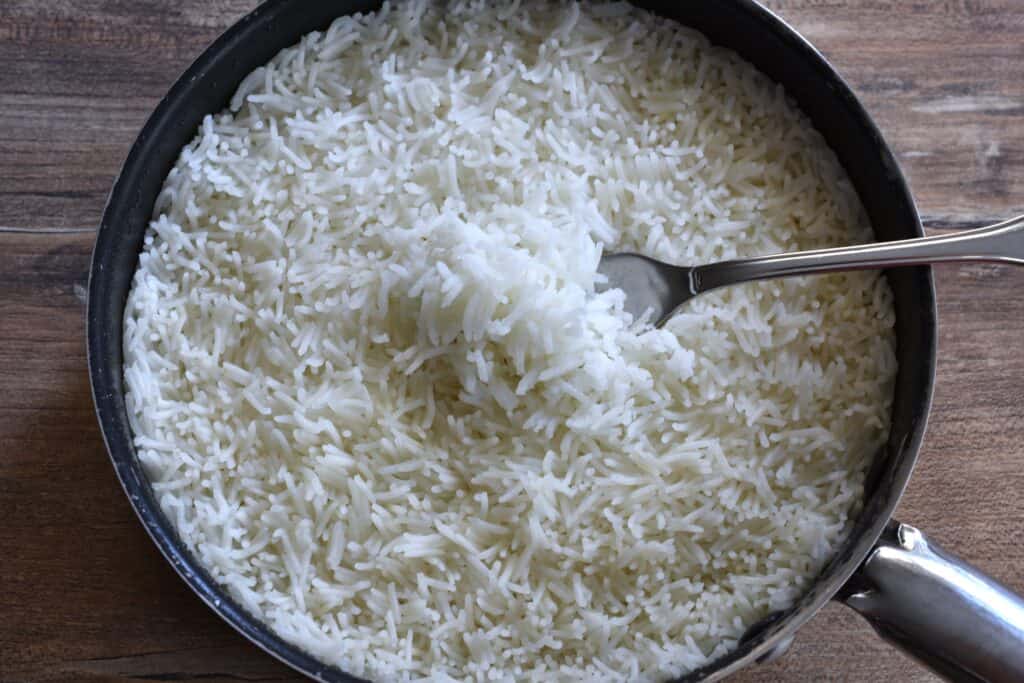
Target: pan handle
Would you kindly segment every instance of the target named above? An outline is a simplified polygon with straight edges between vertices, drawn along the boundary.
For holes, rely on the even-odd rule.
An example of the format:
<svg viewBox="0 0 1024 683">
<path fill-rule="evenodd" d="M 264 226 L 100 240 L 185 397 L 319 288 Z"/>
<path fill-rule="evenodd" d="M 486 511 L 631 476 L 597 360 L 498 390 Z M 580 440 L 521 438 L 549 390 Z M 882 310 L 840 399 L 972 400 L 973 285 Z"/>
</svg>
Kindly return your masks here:
<svg viewBox="0 0 1024 683">
<path fill-rule="evenodd" d="M 941 549 L 916 528 L 893 521 L 887 528 L 870 554 L 838 596 L 866 619 L 881 636 L 946 678 L 955 681 L 975 681 L 991 683 L 1018 683 L 1024 680 L 1024 600 L 974 567 Z"/>
</svg>

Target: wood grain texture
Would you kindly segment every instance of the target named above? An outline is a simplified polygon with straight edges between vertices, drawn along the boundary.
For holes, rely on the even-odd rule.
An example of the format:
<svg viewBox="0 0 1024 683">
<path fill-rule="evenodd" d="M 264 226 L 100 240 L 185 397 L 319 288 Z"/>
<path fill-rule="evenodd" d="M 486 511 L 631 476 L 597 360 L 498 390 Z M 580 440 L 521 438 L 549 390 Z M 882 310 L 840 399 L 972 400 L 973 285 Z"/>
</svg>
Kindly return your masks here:
<svg viewBox="0 0 1024 683">
<path fill-rule="evenodd" d="M 214 37 L 253 6 L 252 0 L 92 0 L 2 0 L 0 9 L 0 512 L 0 682 L 135 680 L 294 681 L 294 674 L 243 640 L 202 605 L 163 561 L 132 513 L 107 460 L 90 403 L 84 353 L 84 290 L 93 236 L 109 187 L 138 129 L 174 79 Z M 898 153 L 924 215 L 940 227 L 965 227 L 1024 209 L 1024 3 L 1014 0 L 894 3 L 865 0 L 778 0 L 768 3 L 825 52 L 861 97 Z M 1016 493 L 1024 488 L 1024 450 L 1016 433 L 1024 423 L 1024 299 L 1024 268 L 972 265 L 937 269 L 940 310 L 940 356 L 934 410 L 918 467 L 897 514 L 1019 591 L 1024 591 L 1024 508 Z M 789 654 L 774 663 L 743 672 L 736 681 L 931 681 L 936 679 L 880 641 L 857 615 L 831 604 L 800 632 Z"/>
</svg>

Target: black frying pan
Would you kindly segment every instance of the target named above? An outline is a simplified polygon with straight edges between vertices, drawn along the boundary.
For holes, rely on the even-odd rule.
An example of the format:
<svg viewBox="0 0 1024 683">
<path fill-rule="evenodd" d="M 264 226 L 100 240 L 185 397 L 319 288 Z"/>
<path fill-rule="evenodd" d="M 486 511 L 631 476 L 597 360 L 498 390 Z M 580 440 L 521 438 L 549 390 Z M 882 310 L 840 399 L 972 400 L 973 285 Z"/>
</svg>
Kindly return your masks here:
<svg viewBox="0 0 1024 683">
<path fill-rule="evenodd" d="M 798 603 L 750 628 L 735 650 L 683 679 L 720 679 L 744 666 L 779 655 L 797 629 L 829 599 L 839 599 L 859 610 L 881 633 L 941 673 L 960 680 L 1024 681 L 1024 602 L 972 568 L 930 545 L 919 531 L 890 520 L 917 456 L 930 404 L 936 352 L 935 295 L 929 267 L 915 267 L 886 273 L 895 295 L 898 368 L 889 441 L 877 455 L 867 479 L 863 509 L 847 541 Z M 135 454 L 125 406 L 122 360 L 122 332 L 124 305 L 157 194 L 182 147 L 192 139 L 203 116 L 223 109 L 243 77 L 309 31 L 326 28 L 339 14 L 373 10 L 379 3 L 270 0 L 228 30 L 186 71 L 155 110 L 136 141 L 113 187 L 98 234 L 91 267 L 88 306 L 88 360 L 97 415 L 117 474 L 144 526 L 181 576 L 211 608 L 254 643 L 297 670 L 319 681 L 352 681 L 357 679 L 319 662 L 276 636 L 239 606 L 190 555 L 159 508 Z M 717 0 L 713 2 L 639 2 L 644 7 L 703 32 L 712 42 L 732 49 L 785 87 L 837 154 L 867 210 L 879 240 L 905 239 L 923 235 L 913 200 L 892 153 L 848 86 L 808 42 L 753 0 Z"/>
</svg>

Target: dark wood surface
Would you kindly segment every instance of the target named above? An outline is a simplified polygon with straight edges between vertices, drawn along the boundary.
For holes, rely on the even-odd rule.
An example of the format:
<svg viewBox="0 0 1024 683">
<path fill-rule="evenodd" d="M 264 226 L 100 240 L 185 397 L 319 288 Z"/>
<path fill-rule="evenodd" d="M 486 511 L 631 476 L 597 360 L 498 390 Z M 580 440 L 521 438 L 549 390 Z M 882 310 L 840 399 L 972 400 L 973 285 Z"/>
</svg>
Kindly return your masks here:
<svg viewBox="0 0 1024 683">
<path fill-rule="evenodd" d="M 94 230 L 112 180 L 141 124 L 174 79 L 215 36 L 253 6 L 251 0 L 0 0 L 0 681 L 117 681 L 138 680 L 271 681 L 297 680 L 293 673 L 247 643 L 205 608 L 166 565 L 135 519 L 107 460 L 90 403 L 84 352 L 83 296 Z M 962 228 L 1024 211 L 1024 3 L 1019 0 L 949 0 L 903 3 L 868 0 L 777 0 L 769 4 L 827 54 L 865 102 L 899 156 L 927 223 L 942 230 Z M 940 306 L 940 356 L 934 409 L 921 458 L 898 515 L 914 524 L 1020 592 L 1024 590 L 1024 450 L 1024 298 L 1024 269 L 987 265 L 941 267 L 936 274 Z M 787 657 L 739 675 L 737 681 L 926 681 L 934 678 L 881 642 L 856 615 L 830 604 L 802 630 Z"/>
</svg>

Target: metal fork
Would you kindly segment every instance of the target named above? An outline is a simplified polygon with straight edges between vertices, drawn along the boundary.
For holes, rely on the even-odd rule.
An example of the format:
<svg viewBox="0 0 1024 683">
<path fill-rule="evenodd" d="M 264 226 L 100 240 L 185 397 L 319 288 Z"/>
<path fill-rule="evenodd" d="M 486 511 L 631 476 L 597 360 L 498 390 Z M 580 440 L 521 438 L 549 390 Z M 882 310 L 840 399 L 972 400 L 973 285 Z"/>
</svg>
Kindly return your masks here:
<svg viewBox="0 0 1024 683">
<path fill-rule="evenodd" d="M 626 295 L 625 309 L 636 318 L 650 310 L 655 326 L 661 326 L 687 301 L 700 294 L 723 286 L 764 279 L 852 270 L 884 268 L 959 261 L 986 261 L 1024 265 L 1024 215 L 991 226 L 949 234 L 912 239 L 732 260 L 697 266 L 672 265 L 640 254 L 630 253 L 605 254 L 600 261 L 598 272 L 606 276 L 607 281 L 598 285 L 598 291 L 614 288 L 622 289 Z"/>
</svg>

